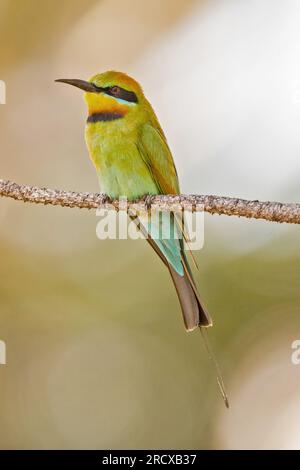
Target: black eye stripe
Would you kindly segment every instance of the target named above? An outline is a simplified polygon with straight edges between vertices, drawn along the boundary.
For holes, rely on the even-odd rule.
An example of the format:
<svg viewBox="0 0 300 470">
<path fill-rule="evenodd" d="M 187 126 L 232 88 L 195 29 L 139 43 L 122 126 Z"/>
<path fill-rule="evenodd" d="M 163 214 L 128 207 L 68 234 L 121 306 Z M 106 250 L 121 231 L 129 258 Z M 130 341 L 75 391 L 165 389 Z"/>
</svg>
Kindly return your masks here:
<svg viewBox="0 0 300 470">
<path fill-rule="evenodd" d="M 107 87 L 108 88 L 104 88 L 104 92 L 108 95 L 111 96 L 133 103 L 138 103 L 138 99 L 135 93 L 131 91 L 126 90 L 120 87 L 118 87 L 116 92 L 111 91 L 117 87 Z"/>
</svg>

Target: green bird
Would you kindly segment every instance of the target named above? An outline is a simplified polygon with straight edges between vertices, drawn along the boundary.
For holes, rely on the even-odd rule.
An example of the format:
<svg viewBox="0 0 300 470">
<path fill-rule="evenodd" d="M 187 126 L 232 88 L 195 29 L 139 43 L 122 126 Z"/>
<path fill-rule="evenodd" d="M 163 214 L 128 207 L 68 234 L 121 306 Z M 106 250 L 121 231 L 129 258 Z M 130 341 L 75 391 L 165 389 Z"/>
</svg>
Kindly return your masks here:
<svg viewBox="0 0 300 470">
<path fill-rule="evenodd" d="M 138 82 L 124 73 L 111 71 L 93 76 L 89 81 L 73 79 L 63 79 L 57 80 L 84 89 L 88 111 L 88 116 L 85 133 L 86 142 L 91 159 L 96 169 L 102 191 L 112 198 L 126 197 L 130 201 L 146 195 L 175 194 L 180 193 L 177 173 L 171 152 L 165 136 L 152 107 Z M 196 288 L 183 246 L 183 239 L 174 235 L 180 229 L 173 217 L 170 229 L 171 235 L 169 239 L 159 236 L 159 224 L 144 227 L 148 234 L 147 239 L 169 270 L 181 304 L 184 322 L 188 332 L 199 326 L 207 327 L 212 325 L 211 319 L 200 298 Z"/>
<path fill-rule="evenodd" d="M 152 107 L 138 82 L 122 72 L 108 71 L 94 76 L 88 81 L 76 79 L 60 79 L 55 81 L 66 83 L 84 90 L 88 111 L 88 115 L 85 132 L 85 137 L 90 157 L 96 169 L 101 190 L 113 199 L 125 197 L 130 201 L 147 195 L 180 194 L 178 177 L 173 158 L 164 133 Z M 191 331 L 200 326 L 208 352 L 217 369 L 217 378 L 226 406 L 228 403 L 221 375 L 216 362 L 210 350 L 202 328 L 212 326 L 212 320 L 198 293 L 186 255 L 183 242 L 184 236 L 178 238 L 178 233 L 181 229 L 174 214 L 171 223 L 170 238 L 161 237 L 161 221 L 154 223 L 144 223 L 140 216 L 140 225 L 147 234 L 147 240 L 166 266 L 169 271 L 177 292 L 181 306 L 186 331 Z"/>
</svg>

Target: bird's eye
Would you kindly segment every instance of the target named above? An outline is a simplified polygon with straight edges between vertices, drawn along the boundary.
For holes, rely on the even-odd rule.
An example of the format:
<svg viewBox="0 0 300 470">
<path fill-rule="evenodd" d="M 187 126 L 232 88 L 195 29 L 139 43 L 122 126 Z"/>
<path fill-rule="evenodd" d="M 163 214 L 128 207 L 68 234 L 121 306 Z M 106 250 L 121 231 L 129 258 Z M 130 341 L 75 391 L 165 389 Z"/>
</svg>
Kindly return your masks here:
<svg viewBox="0 0 300 470">
<path fill-rule="evenodd" d="M 118 95 L 120 92 L 120 88 L 118 86 L 114 86 L 110 88 L 110 92 L 114 95 Z"/>
</svg>

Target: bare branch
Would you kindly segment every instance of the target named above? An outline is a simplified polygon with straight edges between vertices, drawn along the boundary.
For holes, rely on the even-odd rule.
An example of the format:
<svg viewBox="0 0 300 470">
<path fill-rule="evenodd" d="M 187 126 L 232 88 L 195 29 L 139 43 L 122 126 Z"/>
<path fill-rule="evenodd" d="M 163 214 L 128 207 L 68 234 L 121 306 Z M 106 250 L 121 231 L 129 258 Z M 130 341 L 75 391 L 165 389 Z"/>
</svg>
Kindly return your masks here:
<svg viewBox="0 0 300 470">
<path fill-rule="evenodd" d="M 161 195 L 157 196 L 148 196 L 134 202 L 128 203 L 128 207 L 137 210 L 144 210 L 152 208 L 168 211 L 180 208 L 196 211 L 206 210 L 204 211 L 215 214 L 260 219 L 274 222 L 296 224 L 300 224 L 300 204 L 290 203 L 252 201 L 243 199 L 209 195 Z M 0 196 L 31 203 L 56 205 L 64 207 L 75 208 L 95 209 L 100 207 L 105 208 L 109 208 L 113 207 L 118 210 L 120 204 L 118 200 L 110 200 L 105 194 L 81 193 L 69 191 L 57 190 L 20 185 L 13 182 L 0 179 Z"/>
</svg>

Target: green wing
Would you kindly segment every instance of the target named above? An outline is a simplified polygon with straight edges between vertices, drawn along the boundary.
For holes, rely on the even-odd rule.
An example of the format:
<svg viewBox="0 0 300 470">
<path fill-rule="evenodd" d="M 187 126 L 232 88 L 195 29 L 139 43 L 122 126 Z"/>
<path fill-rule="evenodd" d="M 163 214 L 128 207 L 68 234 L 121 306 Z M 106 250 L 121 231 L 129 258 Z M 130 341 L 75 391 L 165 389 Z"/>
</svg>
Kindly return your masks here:
<svg viewBox="0 0 300 470">
<path fill-rule="evenodd" d="M 152 175 L 158 189 L 161 194 L 177 194 L 180 192 L 178 178 L 172 155 L 164 136 L 161 132 L 150 124 L 144 124 L 141 128 L 139 137 L 138 148 L 143 159 Z"/>
</svg>

